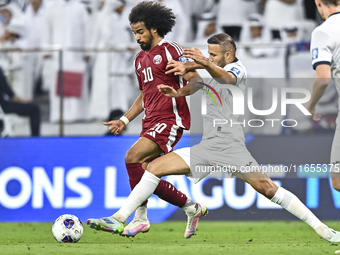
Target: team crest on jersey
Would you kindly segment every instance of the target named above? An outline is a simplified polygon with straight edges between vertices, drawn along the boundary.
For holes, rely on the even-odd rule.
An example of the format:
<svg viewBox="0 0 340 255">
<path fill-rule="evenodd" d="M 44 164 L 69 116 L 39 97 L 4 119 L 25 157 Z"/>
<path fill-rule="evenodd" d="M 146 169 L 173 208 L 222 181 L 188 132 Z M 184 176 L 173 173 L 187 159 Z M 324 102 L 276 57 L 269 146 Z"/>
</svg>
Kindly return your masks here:
<svg viewBox="0 0 340 255">
<path fill-rule="evenodd" d="M 312 60 L 314 60 L 318 58 L 318 48 L 316 48 L 312 50 Z"/>
<path fill-rule="evenodd" d="M 153 60 L 153 62 L 155 65 L 159 65 L 162 61 L 162 56 L 160 55 L 156 55 Z"/>
<path fill-rule="evenodd" d="M 237 74 L 235 75 L 238 75 L 242 72 L 240 70 L 235 67 L 231 68 L 231 71 L 235 73 Z"/>
</svg>

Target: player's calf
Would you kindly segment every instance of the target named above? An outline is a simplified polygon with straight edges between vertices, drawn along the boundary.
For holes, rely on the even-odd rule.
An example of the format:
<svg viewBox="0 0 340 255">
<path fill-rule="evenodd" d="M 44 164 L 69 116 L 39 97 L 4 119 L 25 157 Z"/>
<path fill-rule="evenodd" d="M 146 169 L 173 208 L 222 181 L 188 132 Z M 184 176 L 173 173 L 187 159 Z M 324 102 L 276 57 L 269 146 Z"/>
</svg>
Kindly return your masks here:
<svg viewBox="0 0 340 255">
<path fill-rule="evenodd" d="M 332 187 L 336 190 L 340 192 L 340 174 L 338 173 L 331 172 L 333 173 L 331 173 L 332 183 Z"/>
</svg>

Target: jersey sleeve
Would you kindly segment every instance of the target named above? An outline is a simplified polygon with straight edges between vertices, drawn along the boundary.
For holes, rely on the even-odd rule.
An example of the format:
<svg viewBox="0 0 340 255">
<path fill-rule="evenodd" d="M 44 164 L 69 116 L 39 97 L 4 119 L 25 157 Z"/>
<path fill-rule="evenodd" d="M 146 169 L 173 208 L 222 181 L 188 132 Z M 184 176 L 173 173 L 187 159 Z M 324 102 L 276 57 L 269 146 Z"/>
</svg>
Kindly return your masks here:
<svg viewBox="0 0 340 255">
<path fill-rule="evenodd" d="M 232 74 L 236 77 L 236 81 L 237 80 L 235 85 L 238 86 L 239 84 L 242 80 L 245 77 L 246 73 L 243 67 L 233 63 L 226 65 L 224 68 L 226 71 Z"/>
<path fill-rule="evenodd" d="M 138 70 L 140 67 L 140 61 L 139 63 L 138 58 L 139 54 L 135 57 L 134 62 L 134 67 L 138 82 L 139 88 L 141 91 L 142 89 L 142 84 L 140 75 L 138 71 Z"/>
<path fill-rule="evenodd" d="M 173 60 L 183 62 L 183 63 L 188 62 L 188 60 L 187 58 L 183 56 L 183 50 L 181 46 L 175 42 L 168 42 L 167 46 L 166 47 L 166 51 L 167 61 Z"/>
<path fill-rule="evenodd" d="M 188 60 L 187 58 L 183 56 L 183 50 L 181 46 L 175 42 L 167 42 L 167 46 L 165 47 L 165 51 L 167 59 L 167 63 L 168 62 L 171 60 L 179 61 L 183 63 L 188 62 Z M 179 76 L 179 84 L 180 88 L 181 88 L 187 85 L 189 83 L 181 76 Z"/>
<path fill-rule="evenodd" d="M 312 35 L 311 44 L 311 52 L 313 69 L 316 69 L 317 66 L 323 64 L 331 65 L 332 57 L 332 52 L 331 52 L 333 41 L 329 35 L 321 30 L 321 29 L 318 28 L 313 31 Z"/>
</svg>

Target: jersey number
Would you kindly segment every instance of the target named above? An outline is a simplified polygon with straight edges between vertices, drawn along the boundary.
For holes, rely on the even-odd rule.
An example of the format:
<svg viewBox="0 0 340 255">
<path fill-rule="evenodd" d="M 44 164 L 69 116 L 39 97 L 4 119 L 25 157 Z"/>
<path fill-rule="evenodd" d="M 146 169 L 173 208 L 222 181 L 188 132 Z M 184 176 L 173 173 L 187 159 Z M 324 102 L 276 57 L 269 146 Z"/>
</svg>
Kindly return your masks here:
<svg viewBox="0 0 340 255">
<path fill-rule="evenodd" d="M 160 134 L 161 133 L 162 133 L 167 126 L 167 124 L 163 123 L 159 123 L 157 124 L 152 128 L 149 130 L 153 130 Z"/>
<path fill-rule="evenodd" d="M 144 75 L 145 78 L 144 83 L 153 81 L 153 78 L 152 71 L 151 67 L 147 67 L 146 69 L 142 69 L 144 70 L 142 71 Z"/>
</svg>

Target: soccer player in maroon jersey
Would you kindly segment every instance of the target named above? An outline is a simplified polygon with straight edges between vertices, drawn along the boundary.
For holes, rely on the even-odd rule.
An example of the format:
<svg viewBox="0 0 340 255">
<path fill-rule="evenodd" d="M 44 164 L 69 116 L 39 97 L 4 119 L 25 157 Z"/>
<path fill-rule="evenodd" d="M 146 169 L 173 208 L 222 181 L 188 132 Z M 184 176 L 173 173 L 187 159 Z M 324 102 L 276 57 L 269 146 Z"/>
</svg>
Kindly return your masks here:
<svg viewBox="0 0 340 255">
<path fill-rule="evenodd" d="M 185 98 L 172 98 L 166 97 L 158 91 L 157 85 L 166 84 L 177 90 L 183 87 L 191 91 L 187 83 L 191 78 L 200 78 L 195 71 L 188 72 L 183 77 L 172 74 L 165 74 L 168 62 L 172 60 L 186 62 L 187 60 L 183 55 L 183 50 L 177 43 L 164 40 L 164 36 L 169 32 L 175 24 L 175 17 L 172 10 L 158 3 L 150 1 L 145 1 L 140 3 L 132 9 L 129 18 L 136 40 L 142 49 L 135 57 L 134 65 L 139 84 L 140 94 L 132 106 L 120 120 L 105 122 L 112 134 L 119 135 L 126 125 L 144 111 L 144 116 L 142 124 L 142 131 L 139 139 L 128 151 L 125 158 L 126 167 L 128 172 L 131 190 L 137 185 L 144 173 L 147 163 L 165 153 L 171 152 L 183 134 L 183 129 L 190 129 L 190 115 L 188 106 Z M 183 209 L 188 217 L 188 227 L 193 220 L 198 221 L 200 217 L 207 213 L 206 207 L 192 201 L 167 181 L 162 180 L 154 193 L 164 200 Z M 129 236 L 134 236 L 140 232 L 148 232 L 150 227 L 146 211 L 146 202 L 137 209 L 133 221 L 125 227 L 122 235 Z M 105 217 L 101 219 L 88 219 L 87 224 L 92 228 L 109 232 L 122 232 L 114 227 L 111 217 Z"/>
</svg>

